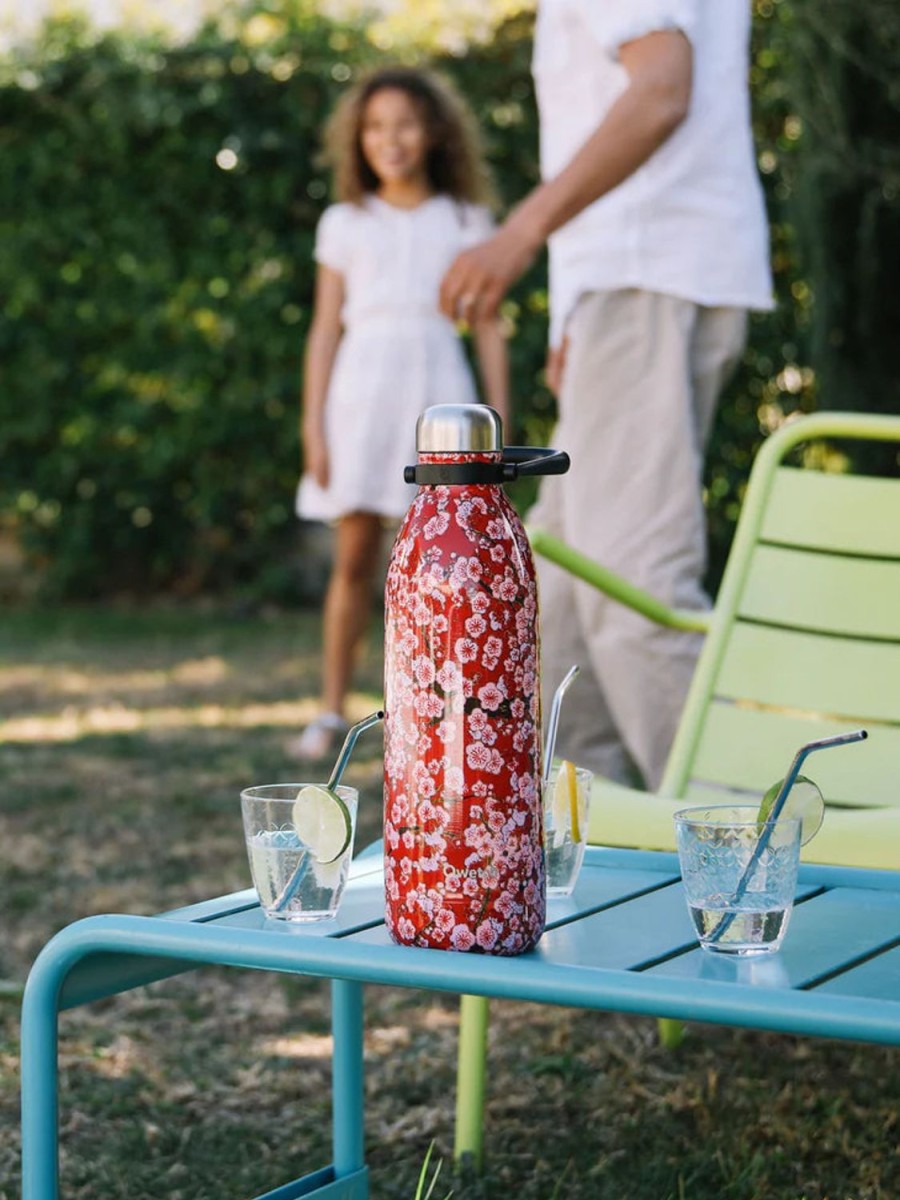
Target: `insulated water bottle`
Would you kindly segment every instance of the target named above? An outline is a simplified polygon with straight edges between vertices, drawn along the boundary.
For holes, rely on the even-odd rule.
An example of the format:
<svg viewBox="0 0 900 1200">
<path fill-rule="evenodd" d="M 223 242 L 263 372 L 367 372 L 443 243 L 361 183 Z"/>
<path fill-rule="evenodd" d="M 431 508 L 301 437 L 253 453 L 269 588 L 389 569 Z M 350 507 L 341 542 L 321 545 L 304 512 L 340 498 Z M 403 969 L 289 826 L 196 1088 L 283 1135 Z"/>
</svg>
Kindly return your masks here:
<svg viewBox="0 0 900 1200">
<path fill-rule="evenodd" d="M 519 475 L 561 473 L 569 468 L 566 454 L 524 447 L 503 449 L 500 417 L 486 405 L 439 405 L 424 411 L 417 424 L 418 463 L 406 469 L 406 479 L 420 485 L 394 544 L 388 572 L 385 605 L 385 693 L 384 844 L 387 928 L 396 942 L 430 948 L 512 955 L 531 949 L 544 931 L 545 901 L 540 784 L 541 770 L 540 678 L 537 592 L 533 560 L 523 525 L 501 486 Z"/>
</svg>

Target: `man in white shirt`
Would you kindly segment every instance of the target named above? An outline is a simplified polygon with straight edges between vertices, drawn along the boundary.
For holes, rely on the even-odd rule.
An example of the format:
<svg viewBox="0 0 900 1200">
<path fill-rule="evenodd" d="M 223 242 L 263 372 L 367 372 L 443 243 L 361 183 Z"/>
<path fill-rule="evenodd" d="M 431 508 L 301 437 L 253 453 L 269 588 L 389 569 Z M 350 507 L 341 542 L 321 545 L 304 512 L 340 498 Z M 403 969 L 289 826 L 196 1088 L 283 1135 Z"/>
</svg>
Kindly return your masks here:
<svg viewBox="0 0 900 1200">
<path fill-rule="evenodd" d="M 703 456 L 717 397 L 744 346 L 747 308 L 771 308 L 767 226 L 752 144 L 748 89 L 749 1 L 740 0 L 539 0 L 533 67 L 541 120 L 542 182 L 511 214 L 494 236 L 456 259 L 442 285 L 442 306 L 449 315 L 488 316 L 549 238 L 551 327 L 548 374 L 559 387 L 559 421 L 553 442 L 573 457 L 569 475 L 545 480 L 529 519 L 673 606 L 704 608 L 705 520 L 700 492 Z M 635 765 L 650 788 L 658 786 L 699 650 L 697 637 L 658 628 L 549 564 L 539 564 L 544 695 L 552 694 L 566 670 L 577 661 L 584 674 L 561 726 L 559 752 L 614 779 L 626 780 Z"/>
</svg>

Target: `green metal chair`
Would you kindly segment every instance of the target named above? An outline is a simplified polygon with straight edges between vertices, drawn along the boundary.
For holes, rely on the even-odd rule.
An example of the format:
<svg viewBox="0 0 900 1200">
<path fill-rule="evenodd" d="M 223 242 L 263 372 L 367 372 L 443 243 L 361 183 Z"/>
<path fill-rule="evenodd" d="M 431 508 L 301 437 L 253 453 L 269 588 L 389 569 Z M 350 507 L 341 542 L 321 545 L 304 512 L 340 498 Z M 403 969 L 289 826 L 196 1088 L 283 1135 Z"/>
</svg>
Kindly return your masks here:
<svg viewBox="0 0 900 1200">
<path fill-rule="evenodd" d="M 707 634 L 659 792 L 651 794 L 598 779 L 593 789 L 589 841 L 594 844 L 673 850 L 673 813 L 686 803 L 755 802 L 788 766 L 798 746 L 810 740 L 864 726 L 871 735 L 864 748 L 818 756 L 810 771 L 826 797 L 827 811 L 822 830 L 803 850 L 806 861 L 895 869 L 900 867 L 900 475 L 895 457 L 893 476 L 874 476 L 788 465 L 786 458 L 799 447 L 848 438 L 900 445 L 900 418 L 826 412 L 790 422 L 765 442 L 756 458 L 716 605 L 710 614 L 673 610 L 543 531 L 529 530 L 534 550 L 659 624 Z M 481 1165 L 488 1001 L 466 995 L 461 1008 L 455 1155 Z M 679 1024 L 662 1022 L 663 1040 L 677 1041 Z M 806 453 L 804 459 L 820 464 L 829 456 Z"/>
</svg>

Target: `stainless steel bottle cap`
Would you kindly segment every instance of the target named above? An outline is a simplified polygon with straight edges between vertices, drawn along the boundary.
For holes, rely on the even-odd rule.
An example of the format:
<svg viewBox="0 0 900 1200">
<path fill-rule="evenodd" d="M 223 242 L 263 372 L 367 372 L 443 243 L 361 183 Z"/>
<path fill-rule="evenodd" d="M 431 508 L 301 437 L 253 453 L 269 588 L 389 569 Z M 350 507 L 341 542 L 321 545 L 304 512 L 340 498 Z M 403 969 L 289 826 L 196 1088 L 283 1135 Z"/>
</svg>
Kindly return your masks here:
<svg viewBox="0 0 900 1200">
<path fill-rule="evenodd" d="M 502 419 L 494 409 L 483 403 L 435 405 L 425 410 L 418 418 L 416 430 L 417 452 L 424 453 L 497 452 L 503 449 Z"/>
</svg>

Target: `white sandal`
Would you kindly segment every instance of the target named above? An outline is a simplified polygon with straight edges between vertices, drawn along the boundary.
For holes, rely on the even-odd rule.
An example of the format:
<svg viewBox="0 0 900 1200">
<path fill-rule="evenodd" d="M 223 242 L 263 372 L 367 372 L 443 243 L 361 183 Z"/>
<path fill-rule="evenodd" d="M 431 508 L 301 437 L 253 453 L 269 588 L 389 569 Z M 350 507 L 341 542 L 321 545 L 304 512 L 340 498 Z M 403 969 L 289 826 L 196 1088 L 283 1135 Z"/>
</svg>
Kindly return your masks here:
<svg viewBox="0 0 900 1200">
<path fill-rule="evenodd" d="M 285 744 L 284 751 L 289 757 L 301 761 L 310 762 L 323 759 L 339 747 L 340 742 L 349 730 L 350 724 L 346 719 L 334 712 L 323 712 L 310 723 L 299 736 Z"/>
</svg>

